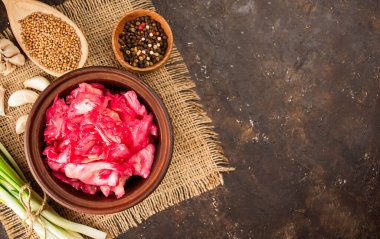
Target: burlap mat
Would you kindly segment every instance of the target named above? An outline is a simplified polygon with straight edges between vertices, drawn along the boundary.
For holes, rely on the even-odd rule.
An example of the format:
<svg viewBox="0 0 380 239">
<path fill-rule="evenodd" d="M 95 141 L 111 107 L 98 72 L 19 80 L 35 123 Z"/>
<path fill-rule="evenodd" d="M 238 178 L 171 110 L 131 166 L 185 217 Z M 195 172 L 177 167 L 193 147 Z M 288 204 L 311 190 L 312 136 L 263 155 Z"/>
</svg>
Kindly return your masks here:
<svg viewBox="0 0 380 239">
<path fill-rule="evenodd" d="M 188 77 L 188 71 L 179 52 L 175 47 L 167 65 L 158 71 L 145 75 L 140 75 L 143 80 L 158 92 L 168 109 L 173 123 L 175 142 L 171 165 L 163 181 L 154 193 L 141 203 L 130 209 L 120 213 L 103 216 L 85 215 L 63 208 L 51 200 L 49 201 L 61 215 L 72 220 L 89 225 L 108 232 L 112 238 L 134 226 L 156 213 L 180 202 L 212 189 L 223 183 L 221 172 L 229 170 L 226 166 L 226 161 L 219 146 L 216 133 L 212 129 L 211 121 L 206 115 L 198 101 L 198 97 L 192 89 L 195 85 Z M 139 8 L 155 10 L 150 0 L 86 0 L 73 0 L 56 7 L 79 25 L 86 36 L 89 44 L 89 58 L 86 65 L 103 65 L 120 67 L 113 54 L 111 46 L 111 34 L 113 26 L 122 15 L 131 10 Z M 9 109 L 6 114 L 11 117 L 0 117 L 0 139 L 10 151 L 28 177 L 33 181 L 24 157 L 23 144 L 23 138 L 15 133 L 15 122 L 18 117 L 29 112 L 31 105 L 22 107 Z M 48 76 L 28 60 L 26 65 L 18 69 L 8 77 L 1 78 L 1 84 L 7 89 L 6 100 L 13 91 L 22 88 L 22 82 L 28 78 L 37 75 Z M 10 238 L 19 238 L 25 235 L 24 227 L 21 222 L 11 211 L 1 204 L 0 209 L 0 218 Z M 3 35 L 8 38 L 13 38 L 8 29 Z M 34 182 L 33 186 L 39 190 Z"/>
</svg>

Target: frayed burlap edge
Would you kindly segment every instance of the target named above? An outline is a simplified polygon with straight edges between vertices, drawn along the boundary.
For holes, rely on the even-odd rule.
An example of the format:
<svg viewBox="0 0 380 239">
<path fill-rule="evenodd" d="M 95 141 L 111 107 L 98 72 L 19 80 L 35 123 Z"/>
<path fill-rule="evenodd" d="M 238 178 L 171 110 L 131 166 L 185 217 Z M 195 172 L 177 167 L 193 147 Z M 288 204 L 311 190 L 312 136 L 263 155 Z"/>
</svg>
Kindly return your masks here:
<svg viewBox="0 0 380 239">
<path fill-rule="evenodd" d="M 194 90 L 195 84 L 190 78 L 187 68 L 178 50 L 174 48 L 171 56 L 162 73 L 167 74 L 175 81 L 174 87 L 180 90 L 182 97 L 187 104 L 189 115 L 194 121 L 198 131 L 204 138 L 210 152 L 213 170 L 207 177 L 192 181 L 183 186 L 171 188 L 169 190 L 165 190 L 164 195 L 160 194 L 148 197 L 144 202 L 130 209 L 121 215 L 114 215 L 119 219 L 123 220 L 126 224 L 118 226 L 110 225 L 106 223 L 99 228 L 108 232 L 110 239 L 129 229 L 136 226 L 144 220 L 154 214 L 180 202 L 201 194 L 215 188 L 223 183 L 223 178 L 220 172 L 226 172 L 234 169 L 227 166 L 227 159 L 223 156 L 223 151 L 218 140 L 218 135 L 214 132 L 211 119 L 205 113 L 202 106 L 199 102 L 199 97 Z M 112 4 L 113 0 L 90 0 L 86 1 L 78 0 L 72 0 L 56 7 L 63 12 L 70 18 L 84 14 L 92 9 L 97 8 L 99 4 Z M 26 231 L 19 218 L 9 209 L 2 204 L 0 207 L 0 219 L 10 239 L 11 238 L 21 238 L 26 235 Z M 138 0 L 129 3 L 133 9 L 142 8 L 154 10 L 152 3 L 147 0 Z M 10 29 L 6 29 L 0 36 L 13 39 Z M 68 214 L 65 211 L 63 215 Z M 90 226 L 93 223 L 88 222 Z"/>
</svg>

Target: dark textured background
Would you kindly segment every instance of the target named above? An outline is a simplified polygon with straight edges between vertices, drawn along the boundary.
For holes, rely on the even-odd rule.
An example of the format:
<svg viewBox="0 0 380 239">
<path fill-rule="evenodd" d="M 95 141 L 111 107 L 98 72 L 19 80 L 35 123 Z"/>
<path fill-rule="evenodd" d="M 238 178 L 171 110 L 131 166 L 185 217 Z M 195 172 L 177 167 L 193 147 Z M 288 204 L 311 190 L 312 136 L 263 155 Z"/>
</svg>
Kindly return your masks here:
<svg viewBox="0 0 380 239">
<path fill-rule="evenodd" d="M 380 238 L 380 98 L 380 10 L 379 1 L 343 0 L 320 1 L 302 0 L 269 1 L 249 0 L 180 0 L 164 1 L 154 0 L 157 9 L 171 24 L 175 37 L 175 41 L 188 66 L 206 110 L 213 120 L 228 158 L 237 171 L 225 175 L 225 186 L 180 204 L 157 214 L 119 238 Z M 0 3 L 0 29 L 8 26 L 4 9 Z M 63 1 L 45 1 L 54 4 Z"/>
</svg>

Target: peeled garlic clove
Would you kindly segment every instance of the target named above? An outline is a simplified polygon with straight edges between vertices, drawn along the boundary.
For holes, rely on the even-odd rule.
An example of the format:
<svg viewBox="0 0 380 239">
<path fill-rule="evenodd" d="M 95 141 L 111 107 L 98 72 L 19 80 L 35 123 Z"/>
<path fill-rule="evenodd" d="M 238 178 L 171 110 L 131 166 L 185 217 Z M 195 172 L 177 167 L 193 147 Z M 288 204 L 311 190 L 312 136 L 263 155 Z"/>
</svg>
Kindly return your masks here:
<svg viewBox="0 0 380 239">
<path fill-rule="evenodd" d="M 16 132 L 17 134 L 21 134 L 25 132 L 27 120 L 28 119 L 28 115 L 24 115 L 20 117 L 19 117 L 17 121 L 16 122 L 16 128 L 15 126 Z"/>
<path fill-rule="evenodd" d="M 24 81 L 24 87 L 29 88 L 35 89 L 39 91 L 43 91 L 50 83 L 45 77 L 41 76 L 36 76 Z"/>
<path fill-rule="evenodd" d="M 0 50 L 5 49 L 7 46 L 12 45 L 14 44 L 9 40 L 4 38 L 3 38 L 1 39 L 0 40 Z"/>
<path fill-rule="evenodd" d="M 25 64 L 25 58 L 22 54 L 18 54 L 10 58 L 7 58 L 8 61 L 14 65 L 19 66 L 21 66 Z"/>
<path fill-rule="evenodd" d="M 6 76 L 12 72 L 16 69 L 16 66 L 12 64 L 9 62 L 5 62 L 5 69 L 4 71 L 0 71 L 0 73 L 4 75 L 5 76 Z"/>
<path fill-rule="evenodd" d="M 15 45 L 11 44 L 13 45 L 8 45 L 2 52 L 5 57 L 9 58 L 14 56 L 21 53 L 20 52 L 20 51 Z"/>
<path fill-rule="evenodd" d="M 21 90 L 16 91 L 9 97 L 8 102 L 8 106 L 11 107 L 15 107 L 30 103 L 34 103 L 38 97 L 38 95 L 36 92 L 29 90 L 23 89 Z"/>
<path fill-rule="evenodd" d="M 0 87 L 0 116 L 5 116 L 5 112 L 4 103 L 5 90 L 1 84 Z"/>
<path fill-rule="evenodd" d="M 2 72 L 6 70 L 6 63 L 4 62 L 2 63 L 0 63 L 0 72 L 2 75 Z"/>
</svg>

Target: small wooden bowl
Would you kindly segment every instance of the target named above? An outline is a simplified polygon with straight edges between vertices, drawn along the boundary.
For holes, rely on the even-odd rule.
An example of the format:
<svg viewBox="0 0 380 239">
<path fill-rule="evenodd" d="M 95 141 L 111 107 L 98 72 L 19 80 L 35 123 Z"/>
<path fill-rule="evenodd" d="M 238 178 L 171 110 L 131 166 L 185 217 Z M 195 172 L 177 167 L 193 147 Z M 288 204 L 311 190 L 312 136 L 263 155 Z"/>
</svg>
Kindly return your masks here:
<svg viewBox="0 0 380 239">
<path fill-rule="evenodd" d="M 129 12 L 119 20 L 117 24 L 114 28 L 112 36 L 112 45 L 115 56 L 119 63 L 128 70 L 132 72 L 139 73 L 145 73 L 150 71 L 155 70 L 164 65 L 168 59 L 172 50 L 173 44 L 173 35 L 170 27 L 166 20 L 160 15 L 153 11 L 141 9 L 138 9 L 133 11 Z M 120 50 L 121 46 L 119 42 L 119 35 L 123 30 L 126 23 L 135 19 L 142 16 L 150 16 L 154 20 L 160 23 L 162 28 L 167 36 L 167 47 L 166 51 L 162 60 L 155 64 L 151 66 L 144 68 L 134 67 L 124 60 L 123 54 Z"/>
<path fill-rule="evenodd" d="M 62 205 L 68 208 L 82 213 L 99 214 L 105 214 L 118 212 L 124 210 L 133 206 L 140 202 L 153 192 L 160 183 L 167 171 L 171 158 L 173 146 L 173 132 L 169 115 L 165 107 L 157 94 L 148 86 L 141 81 L 135 76 L 125 71 L 109 67 L 89 67 L 72 71 L 60 77 L 53 82 L 43 91 L 33 106 L 28 118 L 25 134 L 25 151 L 28 164 L 33 175 L 37 182 L 46 193 L 53 199 Z M 67 95 L 82 82 L 103 84 L 106 88 L 119 91 L 134 90 L 137 94 L 140 100 L 146 107 L 148 111 L 153 113 L 155 121 L 158 127 L 158 137 L 156 143 L 156 150 L 155 159 L 149 177 L 145 179 L 133 176 L 127 182 L 125 186 L 125 195 L 118 199 L 113 195 L 106 197 L 99 193 L 92 195 L 84 193 L 75 189 L 71 186 L 59 180 L 52 174 L 50 169 L 46 162 L 42 152 L 45 146 L 43 133 L 46 125 L 45 118 L 46 111 L 53 103 L 55 96 L 63 97 Z"/>
</svg>

